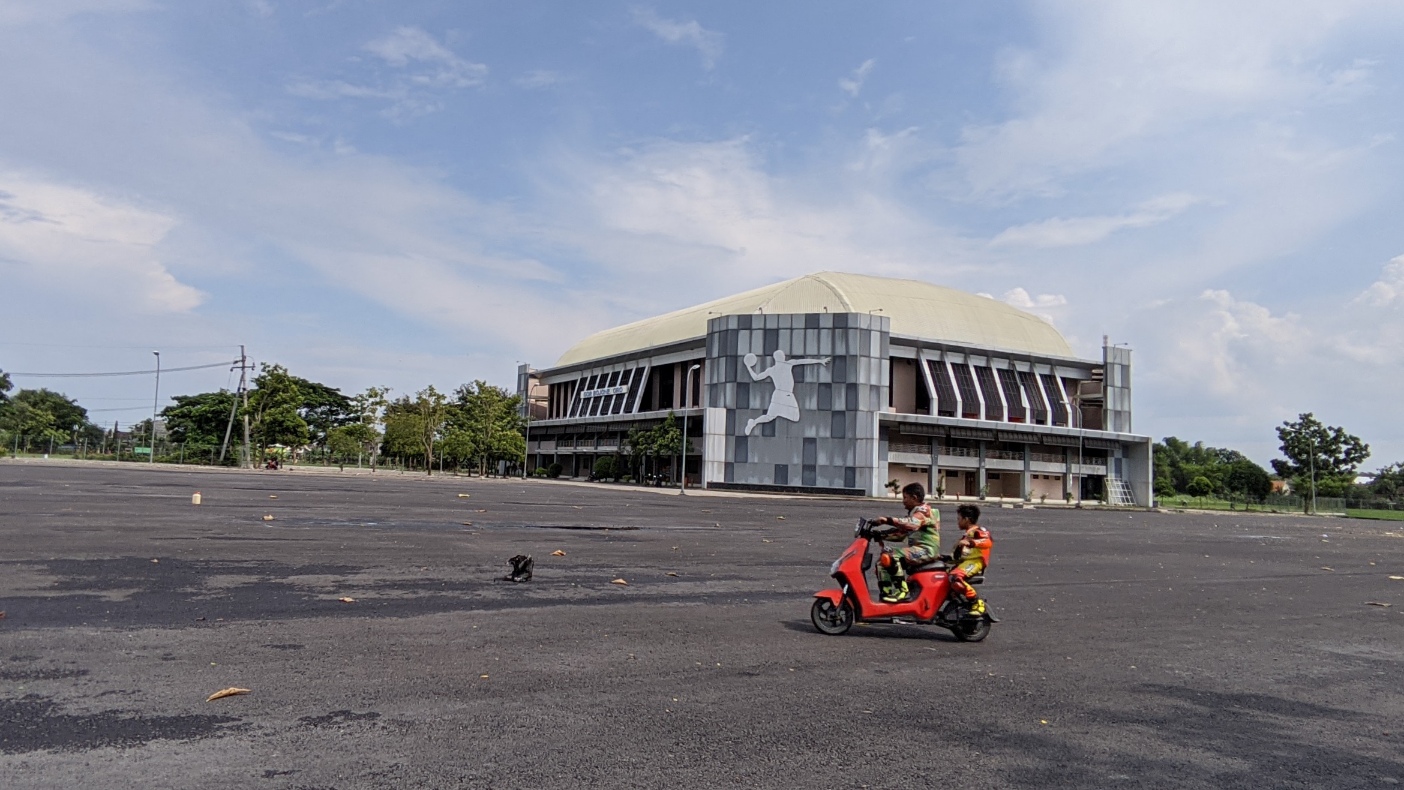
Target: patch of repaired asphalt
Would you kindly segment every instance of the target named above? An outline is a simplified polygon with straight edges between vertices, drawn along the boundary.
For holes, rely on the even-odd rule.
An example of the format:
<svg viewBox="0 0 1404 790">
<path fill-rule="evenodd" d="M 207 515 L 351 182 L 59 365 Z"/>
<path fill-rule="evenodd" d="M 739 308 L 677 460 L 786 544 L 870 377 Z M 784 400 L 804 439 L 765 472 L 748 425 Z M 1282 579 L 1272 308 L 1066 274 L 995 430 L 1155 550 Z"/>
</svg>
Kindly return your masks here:
<svg viewBox="0 0 1404 790">
<path fill-rule="evenodd" d="M 144 716 L 118 709 L 86 714 L 63 713 L 51 699 L 36 694 L 13 699 L 0 698 L 0 754 L 17 754 L 44 750 L 83 751 L 107 747 L 137 746 L 157 740 L 197 740 L 239 731 L 246 728 L 237 717 L 196 714 L 172 716 Z"/>
</svg>

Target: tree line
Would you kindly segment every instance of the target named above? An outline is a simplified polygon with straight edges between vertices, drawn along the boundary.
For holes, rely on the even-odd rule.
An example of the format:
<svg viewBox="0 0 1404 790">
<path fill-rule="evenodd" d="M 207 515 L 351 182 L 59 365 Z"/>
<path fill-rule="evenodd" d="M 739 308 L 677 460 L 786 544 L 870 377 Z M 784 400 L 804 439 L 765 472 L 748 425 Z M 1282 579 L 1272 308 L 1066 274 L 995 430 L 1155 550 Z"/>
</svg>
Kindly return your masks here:
<svg viewBox="0 0 1404 790">
<path fill-rule="evenodd" d="M 473 469 L 488 473 L 504 465 L 519 465 L 525 461 L 524 425 L 518 396 L 480 380 L 461 386 L 448 396 L 431 387 L 391 399 L 389 387 L 372 387 L 349 397 L 336 388 L 295 375 L 282 365 L 262 364 L 246 394 L 226 390 L 174 396 L 159 415 L 164 422 L 168 445 L 180 446 L 182 455 L 228 465 L 241 464 L 245 424 L 248 430 L 250 462 L 277 456 L 309 457 L 340 463 L 368 463 L 373 467 L 387 457 L 403 465 L 430 472 L 436 468 Z M 22 389 L 14 393 L 10 376 L 0 370 L 0 439 L 9 450 L 26 452 L 85 440 L 95 447 L 109 439 L 108 431 L 92 422 L 86 409 L 65 395 L 45 389 Z M 130 427 L 134 439 L 152 435 L 150 418 Z"/>
<path fill-rule="evenodd" d="M 1201 497 L 1239 498 L 1261 502 L 1274 491 L 1274 477 L 1296 495 L 1357 499 L 1397 500 L 1404 492 L 1404 463 L 1391 464 L 1366 475 L 1367 482 L 1359 482 L 1361 465 L 1370 457 L 1369 445 L 1338 426 L 1325 425 L 1311 413 L 1301 413 L 1295 421 L 1285 421 L 1276 428 L 1282 457 L 1271 460 L 1272 474 L 1235 450 L 1206 446 L 1201 442 L 1189 443 L 1172 436 L 1154 444 L 1154 484 L 1156 496 L 1166 498 L 1178 495 Z"/>
</svg>

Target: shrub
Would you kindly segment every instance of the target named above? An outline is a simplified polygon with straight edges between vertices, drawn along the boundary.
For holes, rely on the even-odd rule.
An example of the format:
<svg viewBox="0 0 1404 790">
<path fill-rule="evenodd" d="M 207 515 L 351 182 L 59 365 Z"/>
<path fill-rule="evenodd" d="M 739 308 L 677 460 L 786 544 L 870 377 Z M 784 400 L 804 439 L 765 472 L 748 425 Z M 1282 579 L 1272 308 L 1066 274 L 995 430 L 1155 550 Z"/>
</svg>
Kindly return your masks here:
<svg viewBox="0 0 1404 790">
<path fill-rule="evenodd" d="M 563 466 L 557 462 L 553 462 L 545 471 L 547 477 L 552 478 L 559 478 L 563 471 Z"/>
<path fill-rule="evenodd" d="M 1206 497 L 1213 493 L 1214 489 L 1213 483 L 1206 476 L 1197 476 L 1187 485 L 1186 492 L 1192 496 L 1197 497 Z"/>
<path fill-rule="evenodd" d="M 611 479 L 615 477 L 615 459 L 611 456 L 603 456 L 596 460 L 593 467 L 593 476 L 598 479 Z"/>
</svg>

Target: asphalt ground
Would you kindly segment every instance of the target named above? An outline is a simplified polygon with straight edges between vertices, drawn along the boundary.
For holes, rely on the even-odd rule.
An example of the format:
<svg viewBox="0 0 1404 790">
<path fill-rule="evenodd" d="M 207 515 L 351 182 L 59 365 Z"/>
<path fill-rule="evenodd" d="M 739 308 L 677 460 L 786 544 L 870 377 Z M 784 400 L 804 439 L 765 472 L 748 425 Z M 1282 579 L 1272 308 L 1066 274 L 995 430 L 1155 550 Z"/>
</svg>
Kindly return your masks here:
<svg viewBox="0 0 1404 790">
<path fill-rule="evenodd" d="M 841 638 L 815 633 L 807 611 L 858 516 L 897 512 L 895 502 L 675 495 L 614 486 L 446 478 L 67 466 L 0 462 L 0 768 L 0 788 L 893 787 L 1396 787 L 1404 778 L 1404 579 L 1404 528 L 1384 522 L 1254 515 L 991 509 L 984 519 L 997 540 L 984 593 L 1002 620 L 982 644 L 959 643 L 943 630 L 914 626 L 858 626 Z M 534 581 L 516 585 L 498 580 L 517 552 L 536 557 Z M 208 694 L 232 685 L 252 693 L 205 703 Z M 947 544 L 954 539 L 953 507 L 941 505 Z"/>
</svg>

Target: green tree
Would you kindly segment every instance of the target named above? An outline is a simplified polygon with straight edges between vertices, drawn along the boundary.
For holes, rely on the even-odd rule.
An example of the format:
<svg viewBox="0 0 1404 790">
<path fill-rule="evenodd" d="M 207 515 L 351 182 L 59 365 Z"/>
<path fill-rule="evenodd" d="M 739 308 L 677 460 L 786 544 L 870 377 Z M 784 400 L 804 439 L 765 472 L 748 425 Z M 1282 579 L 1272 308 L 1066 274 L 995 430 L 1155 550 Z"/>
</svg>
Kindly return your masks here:
<svg viewBox="0 0 1404 790">
<path fill-rule="evenodd" d="M 8 394 L 12 387 L 10 374 L 0 369 L 0 408 L 3 408 L 4 404 L 8 403 L 9 398 Z"/>
<path fill-rule="evenodd" d="M 300 379 L 291 375 L 284 366 L 264 363 L 248 395 L 248 406 L 252 435 L 263 453 L 269 445 L 279 444 L 295 448 L 305 445 L 309 439 L 307 423 L 299 413 L 301 402 Z"/>
<path fill-rule="evenodd" d="M 234 393 L 226 390 L 220 390 L 215 392 L 172 396 L 173 404 L 162 409 L 160 413 L 166 424 L 168 434 L 173 442 L 216 447 L 222 445 L 236 399 Z"/>
<path fill-rule="evenodd" d="M 1316 493 L 1328 496 L 1343 496 L 1354 483 L 1359 464 L 1369 457 L 1369 446 L 1357 437 L 1347 433 L 1340 427 L 1324 425 L 1310 413 L 1302 413 L 1296 422 L 1285 422 L 1277 428 L 1283 459 L 1275 459 L 1271 462 L 1274 470 L 1283 478 L 1291 480 L 1295 491 L 1308 493 L 1314 486 Z"/>
<path fill-rule="evenodd" d="M 363 423 L 358 422 L 347 425 L 339 426 L 329 429 L 326 441 L 327 448 L 338 460 L 339 468 L 344 469 L 346 458 L 351 455 L 359 457 L 378 441 L 380 435 L 374 429 Z"/>
<path fill-rule="evenodd" d="M 423 432 L 420 425 L 421 419 L 414 409 L 412 402 L 407 395 L 387 403 L 383 419 L 384 429 L 384 448 L 389 454 L 403 458 L 419 457 L 422 450 L 419 439 Z"/>
<path fill-rule="evenodd" d="M 651 448 L 656 456 L 664 459 L 675 460 L 683 448 L 683 437 L 674 413 L 670 411 L 663 421 L 652 429 Z"/>
<path fill-rule="evenodd" d="M 1224 466 L 1223 484 L 1224 490 L 1261 502 L 1272 492 L 1272 480 L 1267 471 L 1247 458 L 1242 458 Z"/>
<path fill-rule="evenodd" d="M 1370 495 L 1389 500 L 1397 500 L 1404 496 L 1404 463 L 1396 463 L 1382 468 L 1371 474 L 1371 480 L 1367 487 Z"/>
<path fill-rule="evenodd" d="M 615 457 L 607 455 L 596 459 L 593 466 L 593 475 L 596 479 L 603 480 L 614 479 L 617 475 Z"/>
<path fill-rule="evenodd" d="M 485 474 L 498 461 L 525 462 L 524 422 L 520 412 L 520 398 L 499 387 L 478 380 L 456 389 L 447 417 L 448 428 L 458 446 L 465 449 L 471 448 L 472 457 L 476 459 L 481 473 Z"/>
<path fill-rule="evenodd" d="M 357 417 L 357 423 L 366 427 L 374 437 L 367 439 L 369 446 L 371 469 L 375 470 L 378 456 L 380 433 L 376 427 L 382 424 L 383 415 L 388 404 L 389 387 L 369 387 L 363 392 L 352 397 L 352 408 Z"/>
<path fill-rule="evenodd" d="M 1206 497 L 1210 495 L 1214 492 L 1214 485 L 1207 477 L 1199 476 L 1192 479 L 1187 487 L 1187 493 L 1196 497 Z"/>
</svg>

